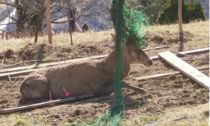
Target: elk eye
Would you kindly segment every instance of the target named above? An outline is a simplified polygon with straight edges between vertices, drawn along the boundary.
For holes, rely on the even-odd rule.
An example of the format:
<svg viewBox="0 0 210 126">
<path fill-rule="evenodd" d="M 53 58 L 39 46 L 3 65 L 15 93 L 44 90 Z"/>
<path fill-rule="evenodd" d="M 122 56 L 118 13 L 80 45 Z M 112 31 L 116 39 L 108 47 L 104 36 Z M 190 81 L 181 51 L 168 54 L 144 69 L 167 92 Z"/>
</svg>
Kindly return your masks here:
<svg viewBox="0 0 210 126">
<path fill-rule="evenodd" d="M 139 52 L 135 49 L 131 50 L 134 52 Z"/>
</svg>

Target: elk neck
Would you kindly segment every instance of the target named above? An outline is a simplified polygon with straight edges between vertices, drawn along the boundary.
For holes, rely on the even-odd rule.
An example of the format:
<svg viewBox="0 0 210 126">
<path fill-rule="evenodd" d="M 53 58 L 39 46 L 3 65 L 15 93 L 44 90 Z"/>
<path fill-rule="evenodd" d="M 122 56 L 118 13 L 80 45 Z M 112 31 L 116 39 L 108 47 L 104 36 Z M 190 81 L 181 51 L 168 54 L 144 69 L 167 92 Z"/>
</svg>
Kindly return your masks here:
<svg viewBox="0 0 210 126">
<path fill-rule="evenodd" d="M 114 76 L 115 62 L 115 50 L 113 50 L 108 56 L 100 61 L 100 65 L 99 66 L 107 72 L 105 73 L 107 73 L 113 77 Z M 124 64 L 123 69 L 123 76 L 122 80 L 123 79 L 128 76 L 129 70 L 130 72 L 131 57 L 129 56 L 127 48 L 125 46 L 123 53 L 123 63 L 124 61 L 123 66 Z"/>
</svg>

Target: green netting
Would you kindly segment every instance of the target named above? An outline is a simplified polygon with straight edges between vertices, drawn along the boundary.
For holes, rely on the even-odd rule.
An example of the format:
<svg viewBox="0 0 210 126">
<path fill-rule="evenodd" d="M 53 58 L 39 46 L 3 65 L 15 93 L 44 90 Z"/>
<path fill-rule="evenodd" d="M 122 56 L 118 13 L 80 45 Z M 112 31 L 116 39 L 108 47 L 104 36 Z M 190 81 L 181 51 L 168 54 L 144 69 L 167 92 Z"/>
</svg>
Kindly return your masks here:
<svg viewBox="0 0 210 126">
<path fill-rule="evenodd" d="M 147 43 L 144 39 L 146 25 L 147 27 L 149 23 L 149 21 L 142 11 L 138 11 L 133 9 L 126 4 L 124 0 L 114 0 L 112 1 L 111 10 L 111 16 L 115 29 L 116 33 L 115 42 L 115 59 L 114 80 L 114 104 L 111 109 L 98 119 L 96 123 L 95 122 L 95 126 L 100 126 L 98 125 L 105 126 L 103 125 L 110 126 L 114 126 L 118 125 L 120 121 L 123 117 L 125 112 L 124 108 L 123 97 L 121 89 L 121 78 L 122 80 L 124 62 L 122 57 L 122 51 L 126 42 L 129 41 L 133 41 L 136 46 L 139 50 L 147 47 Z"/>
</svg>

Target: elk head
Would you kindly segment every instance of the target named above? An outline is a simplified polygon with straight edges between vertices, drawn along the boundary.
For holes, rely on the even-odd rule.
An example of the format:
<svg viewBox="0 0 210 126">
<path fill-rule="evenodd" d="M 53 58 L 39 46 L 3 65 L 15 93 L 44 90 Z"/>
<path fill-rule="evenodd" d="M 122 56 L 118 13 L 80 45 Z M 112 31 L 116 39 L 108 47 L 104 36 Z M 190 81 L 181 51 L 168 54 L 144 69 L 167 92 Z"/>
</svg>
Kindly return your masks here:
<svg viewBox="0 0 210 126">
<path fill-rule="evenodd" d="M 143 64 L 147 66 L 151 66 L 153 63 L 153 62 L 149 57 L 144 51 L 140 49 L 140 50 L 137 49 L 134 42 L 133 41 L 130 41 L 126 42 L 126 44 L 124 48 L 124 55 L 128 55 L 129 59 L 130 59 L 131 63 L 138 63 Z M 115 35 L 111 34 L 111 35 L 113 39 L 114 41 L 115 39 Z"/>
</svg>

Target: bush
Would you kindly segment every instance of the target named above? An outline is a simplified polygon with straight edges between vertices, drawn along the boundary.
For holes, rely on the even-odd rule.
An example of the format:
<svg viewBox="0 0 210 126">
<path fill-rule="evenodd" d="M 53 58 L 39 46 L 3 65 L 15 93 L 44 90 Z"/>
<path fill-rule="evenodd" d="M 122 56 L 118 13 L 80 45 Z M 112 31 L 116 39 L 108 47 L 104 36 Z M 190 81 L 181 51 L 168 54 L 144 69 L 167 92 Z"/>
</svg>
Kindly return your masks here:
<svg viewBox="0 0 210 126">
<path fill-rule="evenodd" d="M 200 1 L 195 2 L 192 0 L 188 2 L 185 3 L 184 0 L 182 2 L 182 17 L 183 23 L 189 23 L 190 21 L 197 20 L 205 20 L 204 11 L 203 7 L 202 6 Z M 178 20 L 178 0 L 167 0 L 166 2 L 161 8 L 158 14 L 157 23 L 162 24 L 167 24 L 176 23 Z"/>
</svg>

